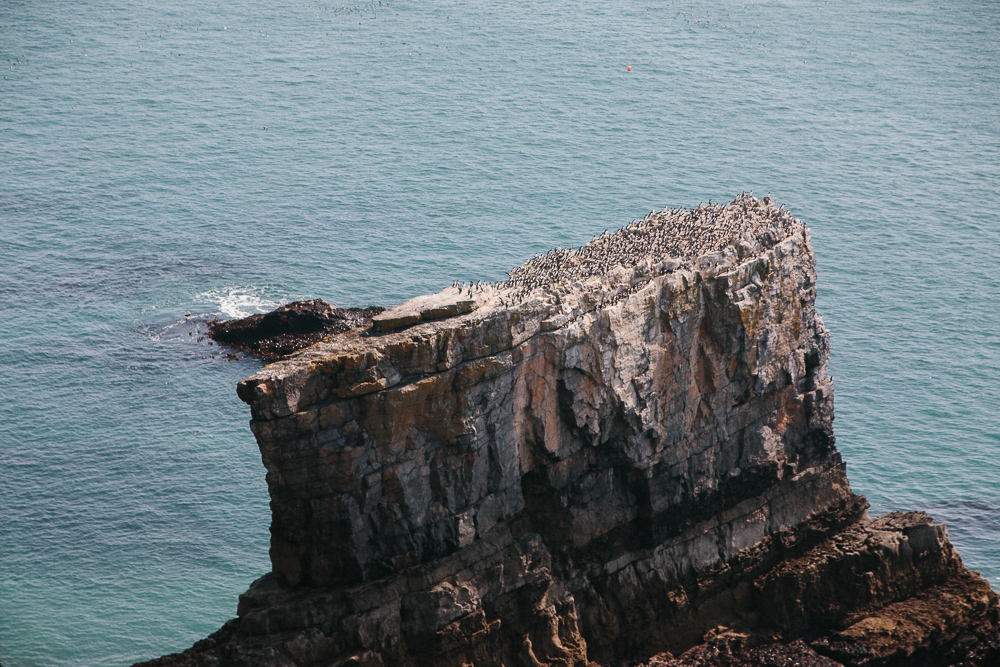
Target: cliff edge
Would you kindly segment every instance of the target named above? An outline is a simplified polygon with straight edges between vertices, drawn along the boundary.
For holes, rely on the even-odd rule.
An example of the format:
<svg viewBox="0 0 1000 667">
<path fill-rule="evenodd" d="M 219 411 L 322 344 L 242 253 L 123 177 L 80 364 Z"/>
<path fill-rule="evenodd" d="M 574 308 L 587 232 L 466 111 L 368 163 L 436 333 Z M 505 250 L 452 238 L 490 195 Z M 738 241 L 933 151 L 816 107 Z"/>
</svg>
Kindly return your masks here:
<svg viewBox="0 0 1000 667">
<path fill-rule="evenodd" d="M 187 651 L 145 665 L 364 665 L 875 665 L 1000 664 L 999 598 L 980 577 L 964 568 L 943 527 L 919 512 L 868 519 L 866 501 L 851 492 L 833 436 L 833 386 L 827 371 L 830 337 L 815 309 L 816 269 L 808 229 L 784 209 L 744 194 L 727 204 L 658 212 L 578 248 L 553 250 L 513 270 L 506 282 L 459 285 L 375 314 L 371 326 L 340 333 L 263 369 L 237 387 L 252 411 L 251 427 L 261 450 L 271 496 L 271 571 L 239 598 L 238 617 Z"/>
</svg>

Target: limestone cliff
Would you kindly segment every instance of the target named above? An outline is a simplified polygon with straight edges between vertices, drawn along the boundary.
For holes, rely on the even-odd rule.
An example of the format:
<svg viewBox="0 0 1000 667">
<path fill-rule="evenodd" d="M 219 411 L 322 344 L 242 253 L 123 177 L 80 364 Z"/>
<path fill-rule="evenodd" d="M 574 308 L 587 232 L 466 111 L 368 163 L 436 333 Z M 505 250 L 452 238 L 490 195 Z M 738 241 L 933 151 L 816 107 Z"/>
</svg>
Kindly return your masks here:
<svg viewBox="0 0 1000 667">
<path fill-rule="evenodd" d="M 815 309 L 816 269 L 807 228 L 772 202 L 743 195 L 728 204 L 657 213 L 575 249 L 557 249 L 514 270 L 504 283 L 457 286 L 376 314 L 371 326 L 341 333 L 272 365 L 239 384 L 239 396 L 250 405 L 272 500 L 271 571 L 240 598 L 238 617 L 187 652 L 155 661 L 159 665 L 382 665 L 793 664 L 987 664 L 1000 657 L 997 597 L 980 578 L 963 567 L 943 528 L 920 514 L 867 519 L 865 499 L 851 493 L 833 437 L 833 386 L 828 375 L 829 335 Z"/>
</svg>

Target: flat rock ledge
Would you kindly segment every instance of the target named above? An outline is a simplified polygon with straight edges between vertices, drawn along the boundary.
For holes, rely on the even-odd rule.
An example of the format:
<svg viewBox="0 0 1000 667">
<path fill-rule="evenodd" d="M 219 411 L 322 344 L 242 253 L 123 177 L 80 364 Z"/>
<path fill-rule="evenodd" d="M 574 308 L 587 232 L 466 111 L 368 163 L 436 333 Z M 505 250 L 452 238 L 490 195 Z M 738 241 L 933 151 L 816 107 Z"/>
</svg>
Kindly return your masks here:
<svg viewBox="0 0 1000 667">
<path fill-rule="evenodd" d="M 536 256 L 501 283 L 457 284 L 439 294 L 417 298 L 266 367 L 237 386 L 249 406 L 271 498 L 271 570 L 240 597 L 236 618 L 186 651 L 141 664 L 162 666 L 495 666 L 1000 665 L 1000 603 L 981 576 L 965 568 L 942 526 L 920 512 L 868 518 L 866 499 L 851 492 L 833 434 L 833 386 L 827 371 L 829 335 L 815 309 L 816 269 L 808 229 L 783 208 L 745 194 L 727 204 L 658 212 L 581 246 Z"/>
<path fill-rule="evenodd" d="M 476 309 L 478 303 L 470 296 L 463 296 L 459 290 L 417 297 L 376 315 L 372 319 L 371 333 L 383 333 L 408 327 L 418 323 L 444 319 L 468 313 Z"/>
</svg>

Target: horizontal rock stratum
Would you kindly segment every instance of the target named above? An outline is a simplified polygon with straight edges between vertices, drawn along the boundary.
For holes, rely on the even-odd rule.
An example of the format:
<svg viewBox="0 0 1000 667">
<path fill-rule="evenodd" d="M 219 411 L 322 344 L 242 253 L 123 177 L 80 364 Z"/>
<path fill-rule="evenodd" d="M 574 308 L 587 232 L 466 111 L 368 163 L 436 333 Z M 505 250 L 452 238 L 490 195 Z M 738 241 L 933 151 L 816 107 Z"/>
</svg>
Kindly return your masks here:
<svg viewBox="0 0 1000 667">
<path fill-rule="evenodd" d="M 658 212 L 582 246 L 535 257 L 500 284 L 459 285 L 375 315 L 371 326 L 340 333 L 260 371 L 237 387 L 250 407 L 271 497 L 271 571 L 241 596 L 236 619 L 187 651 L 146 665 L 415 666 L 508 665 L 1000 665 L 997 596 L 981 578 L 964 567 L 941 526 L 920 513 L 868 519 L 865 499 L 852 493 L 833 436 L 833 385 L 828 375 L 829 335 L 815 309 L 816 269 L 808 229 L 781 207 L 745 194 L 727 204 Z"/>
</svg>

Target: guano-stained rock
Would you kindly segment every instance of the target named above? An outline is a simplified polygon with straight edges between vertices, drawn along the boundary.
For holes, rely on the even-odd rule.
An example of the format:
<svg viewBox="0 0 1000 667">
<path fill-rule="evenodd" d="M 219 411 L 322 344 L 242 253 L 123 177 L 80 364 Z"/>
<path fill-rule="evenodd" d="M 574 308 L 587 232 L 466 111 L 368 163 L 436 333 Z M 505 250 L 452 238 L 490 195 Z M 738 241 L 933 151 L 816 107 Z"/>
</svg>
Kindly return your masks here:
<svg viewBox="0 0 1000 667">
<path fill-rule="evenodd" d="M 237 619 L 183 653 L 147 665 L 619 665 L 781 665 L 990 664 L 1000 656 L 997 597 L 981 578 L 965 569 L 941 527 L 920 513 L 868 519 L 865 500 L 851 492 L 833 436 L 833 387 L 827 371 L 829 335 L 815 309 L 816 268 L 807 227 L 772 202 L 743 195 L 728 204 L 656 213 L 576 249 L 557 249 L 513 270 L 505 283 L 457 286 L 386 311 L 370 327 L 342 333 L 263 369 L 237 388 L 250 407 L 271 494 L 271 571 L 240 598 Z"/>
</svg>

